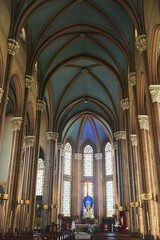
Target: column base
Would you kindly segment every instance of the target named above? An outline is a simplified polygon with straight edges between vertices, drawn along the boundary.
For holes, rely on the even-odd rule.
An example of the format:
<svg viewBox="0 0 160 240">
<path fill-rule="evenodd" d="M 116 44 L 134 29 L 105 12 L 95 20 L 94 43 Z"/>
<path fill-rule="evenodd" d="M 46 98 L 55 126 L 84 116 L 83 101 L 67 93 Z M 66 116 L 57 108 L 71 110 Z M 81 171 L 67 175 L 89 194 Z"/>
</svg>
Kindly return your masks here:
<svg viewBox="0 0 160 240">
<path fill-rule="evenodd" d="M 158 240 L 158 237 L 157 236 L 149 235 L 144 235 L 144 238 L 141 239 L 150 240 Z"/>
</svg>

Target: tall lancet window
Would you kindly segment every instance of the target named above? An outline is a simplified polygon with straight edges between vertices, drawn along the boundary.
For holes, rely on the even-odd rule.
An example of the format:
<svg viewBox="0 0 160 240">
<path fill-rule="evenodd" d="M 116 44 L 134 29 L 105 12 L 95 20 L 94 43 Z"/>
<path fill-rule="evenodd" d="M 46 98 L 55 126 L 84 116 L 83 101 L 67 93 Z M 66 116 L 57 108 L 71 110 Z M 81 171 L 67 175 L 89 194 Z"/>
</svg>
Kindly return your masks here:
<svg viewBox="0 0 160 240">
<path fill-rule="evenodd" d="M 36 191 L 36 196 L 41 196 L 43 195 L 44 183 L 44 172 L 45 168 L 43 159 L 40 158 L 38 161 L 38 167 L 37 176 Z"/>
<path fill-rule="evenodd" d="M 63 177 L 64 181 L 63 182 L 62 199 L 62 212 L 64 215 L 65 216 L 71 216 L 71 184 L 72 166 L 72 148 L 70 144 L 71 143 L 66 143 L 64 149 L 64 166 Z"/>
<path fill-rule="evenodd" d="M 84 180 L 83 189 L 83 197 L 85 198 L 87 195 L 88 193 L 88 196 L 92 197 L 92 199 L 94 198 L 93 183 L 93 149 L 90 145 L 86 145 L 84 149 L 84 159 L 83 176 Z M 92 207 L 89 212 L 90 216 L 88 214 L 88 217 L 94 217 L 94 205 L 93 203 Z M 86 209 L 83 205 L 83 215 L 85 216 L 87 213 Z"/>
<path fill-rule="evenodd" d="M 110 142 L 108 142 L 105 147 L 105 166 L 106 184 L 106 216 L 108 217 L 112 217 L 114 213 L 114 207 L 113 209 L 114 203 L 114 189 L 113 172 L 113 162 L 112 151 L 112 147 Z"/>
</svg>

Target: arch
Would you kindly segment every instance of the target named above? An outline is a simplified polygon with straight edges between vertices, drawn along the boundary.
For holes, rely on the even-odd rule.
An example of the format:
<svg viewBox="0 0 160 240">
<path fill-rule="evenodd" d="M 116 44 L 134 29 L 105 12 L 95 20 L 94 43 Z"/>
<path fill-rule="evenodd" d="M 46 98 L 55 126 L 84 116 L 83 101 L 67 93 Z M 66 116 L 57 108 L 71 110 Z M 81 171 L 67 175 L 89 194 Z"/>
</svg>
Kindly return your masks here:
<svg viewBox="0 0 160 240">
<path fill-rule="evenodd" d="M 0 46 L 0 88 L 3 88 L 3 84 L 4 72 L 4 68 L 3 59 L 2 50 Z"/>
</svg>

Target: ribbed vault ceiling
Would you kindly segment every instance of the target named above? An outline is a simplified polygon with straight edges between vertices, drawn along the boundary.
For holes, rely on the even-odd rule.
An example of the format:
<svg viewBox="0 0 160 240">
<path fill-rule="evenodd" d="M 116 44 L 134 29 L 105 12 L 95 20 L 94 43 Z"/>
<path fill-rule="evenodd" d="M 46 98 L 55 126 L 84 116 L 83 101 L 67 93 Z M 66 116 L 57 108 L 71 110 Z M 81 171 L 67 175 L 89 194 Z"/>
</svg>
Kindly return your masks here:
<svg viewBox="0 0 160 240">
<path fill-rule="evenodd" d="M 84 132 L 88 132 L 88 138 L 97 145 L 97 139 L 102 141 L 105 135 L 112 139 L 113 134 L 119 127 L 119 122 L 121 113 L 120 104 L 120 99 L 128 97 L 128 71 L 132 71 L 134 68 L 133 56 L 134 52 L 134 33 L 136 28 L 139 34 L 144 31 L 139 23 L 142 16 L 143 1 L 135 0 L 71 0 L 20 1 L 15 0 L 14 2 L 15 16 L 17 27 L 15 31 L 15 35 L 19 34 L 22 27 L 25 27 L 27 38 L 28 57 L 27 74 L 32 74 L 35 64 L 38 64 L 39 97 L 44 98 L 47 104 L 47 112 L 50 124 L 51 130 L 58 131 L 60 135 L 63 139 L 70 138 L 74 139 L 81 145 L 86 141 L 86 136 Z M 79 133 L 82 139 L 76 140 Z M 92 130 L 92 135 L 89 131 Z"/>
</svg>

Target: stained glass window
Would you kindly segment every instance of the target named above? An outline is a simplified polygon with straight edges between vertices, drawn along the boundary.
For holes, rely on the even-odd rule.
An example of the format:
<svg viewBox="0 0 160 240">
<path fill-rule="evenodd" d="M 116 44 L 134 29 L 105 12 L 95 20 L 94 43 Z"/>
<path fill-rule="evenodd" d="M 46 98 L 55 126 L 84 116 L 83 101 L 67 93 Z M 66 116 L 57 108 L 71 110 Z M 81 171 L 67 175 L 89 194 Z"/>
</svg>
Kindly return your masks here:
<svg viewBox="0 0 160 240">
<path fill-rule="evenodd" d="M 43 159 L 40 158 L 38 161 L 38 166 L 37 177 L 36 190 L 36 194 L 37 196 L 41 196 L 43 195 L 44 183 L 44 169 L 45 171 L 44 163 Z"/>
<path fill-rule="evenodd" d="M 107 181 L 106 184 L 106 207 L 107 205 L 106 209 L 106 213 L 107 217 L 112 217 L 112 216 L 114 213 L 114 208 L 113 210 L 114 202 L 114 182 L 112 181 Z"/>
<path fill-rule="evenodd" d="M 67 175 L 71 175 L 72 163 L 72 148 L 70 144 L 71 143 L 66 143 L 64 149 L 64 174 Z"/>
<path fill-rule="evenodd" d="M 65 216 L 70 216 L 71 214 L 71 182 L 69 181 L 64 181 L 63 184 L 63 190 L 62 195 L 63 193 L 62 197 L 63 201 L 62 199 L 62 212 L 64 215 Z"/>
<path fill-rule="evenodd" d="M 87 145 L 84 149 L 84 176 L 93 176 L 93 148 L 89 145 Z"/>
<path fill-rule="evenodd" d="M 93 188 L 93 182 L 88 182 L 88 195 L 93 198 L 94 197 Z M 87 182 L 84 182 L 83 187 L 83 197 L 86 197 L 87 195 Z M 93 203 L 92 208 L 90 211 L 93 217 L 94 215 L 94 205 Z M 86 210 L 83 204 L 83 216 L 85 214 Z"/>
<path fill-rule="evenodd" d="M 112 147 L 110 142 L 108 142 L 105 147 L 105 175 L 112 175 L 113 173 L 113 164 L 112 151 Z"/>
</svg>

